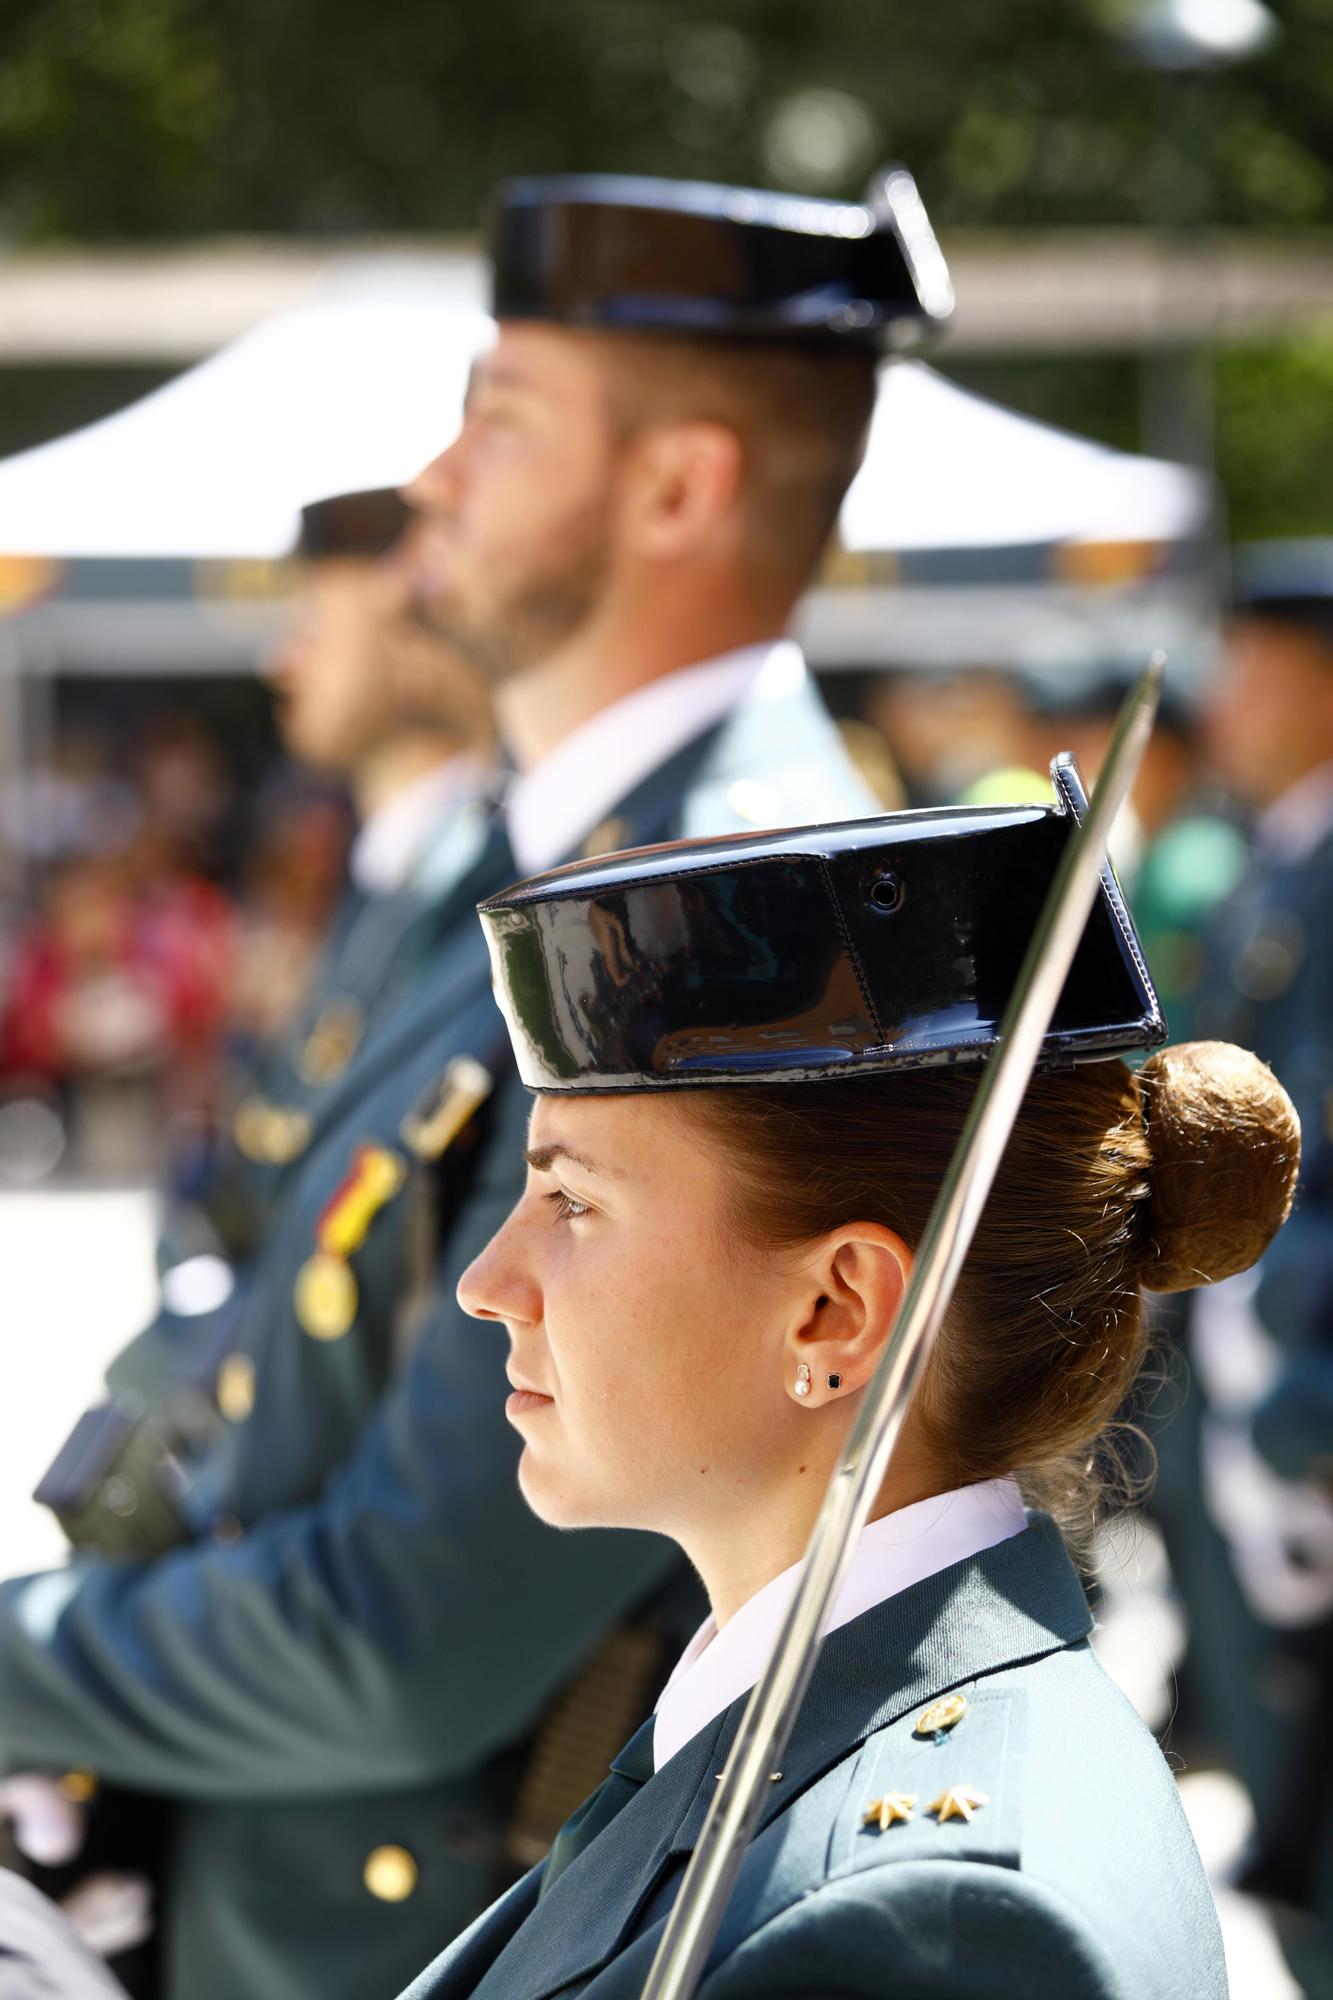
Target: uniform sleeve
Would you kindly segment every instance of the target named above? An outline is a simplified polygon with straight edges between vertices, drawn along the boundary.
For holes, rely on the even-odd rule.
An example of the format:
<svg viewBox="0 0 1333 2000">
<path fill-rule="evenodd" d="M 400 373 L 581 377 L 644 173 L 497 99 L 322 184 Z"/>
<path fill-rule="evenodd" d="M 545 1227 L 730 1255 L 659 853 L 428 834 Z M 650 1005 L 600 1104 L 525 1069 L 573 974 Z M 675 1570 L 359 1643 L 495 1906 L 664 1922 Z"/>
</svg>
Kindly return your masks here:
<svg viewBox="0 0 1333 2000">
<path fill-rule="evenodd" d="M 745 1938 L 699 1986 L 699 2000 L 887 2000 L 959 2000 L 1016 2000 L 1118 2000 L 1129 1989 L 1115 1968 L 1108 1943 L 1096 1938 L 1082 1915 L 1047 1888 L 1014 1870 L 985 1863 L 923 1862 L 866 1870 L 826 1885 Z M 1157 2000 L 1225 2000 L 1225 1987 L 1209 1984 L 1207 1967 L 1195 1967 L 1200 1983 L 1190 1988 L 1151 1983 L 1139 1990 Z"/>
<path fill-rule="evenodd" d="M 0 1770 L 91 1767 L 108 1781 L 172 1796 L 216 1801 L 327 1796 L 446 1778 L 476 1768 L 490 1752 L 516 1740 L 607 1631 L 679 1565 L 677 1552 L 657 1536 L 603 1533 L 555 1534 L 529 1513 L 515 1483 L 519 1441 L 503 1416 L 505 1341 L 497 1329 L 468 1320 L 454 1302 L 455 1278 L 507 1213 L 512 1187 L 500 1186 L 465 1212 L 444 1271 L 436 1309 L 422 1329 L 410 1364 L 316 1504 L 272 1516 L 236 1545 L 196 1544 L 147 1565 L 96 1558 L 0 1587 Z"/>
</svg>

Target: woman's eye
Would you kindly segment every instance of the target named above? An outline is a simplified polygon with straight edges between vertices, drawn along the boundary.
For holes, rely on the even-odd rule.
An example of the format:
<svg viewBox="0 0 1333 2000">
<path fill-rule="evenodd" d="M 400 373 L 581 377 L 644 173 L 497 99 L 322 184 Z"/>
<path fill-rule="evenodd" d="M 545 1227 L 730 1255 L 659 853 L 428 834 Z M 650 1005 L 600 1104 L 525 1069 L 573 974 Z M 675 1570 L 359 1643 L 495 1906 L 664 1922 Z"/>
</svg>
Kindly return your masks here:
<svg viewBox="0 0 1333 2000">
<path fill-rule="evenodd" d="M 582 1202 L 571 1196 L 563 1190 L 556 1190 L 545 1197 L 547 1201 L 553 1204 L 559 1219 L 576 1219 L 591 1213 L 590 1205 Z"/>
</svg>

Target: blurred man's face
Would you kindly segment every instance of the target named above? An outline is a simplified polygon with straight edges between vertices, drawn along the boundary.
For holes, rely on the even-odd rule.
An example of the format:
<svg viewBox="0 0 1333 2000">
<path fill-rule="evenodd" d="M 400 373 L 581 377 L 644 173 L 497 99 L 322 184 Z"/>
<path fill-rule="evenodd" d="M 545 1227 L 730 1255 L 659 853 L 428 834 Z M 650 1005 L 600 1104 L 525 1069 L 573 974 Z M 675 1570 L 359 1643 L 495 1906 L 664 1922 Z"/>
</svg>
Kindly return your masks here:
<svg viewBox="0 0 1333 2000">
<path fill-rule="evenodd" d="M 407 496 L 424 518 L 418 542 L 416 589 L 421 611 L 439 633 L 496 683 L 545 659 L 587 622 L 601 598 L 611 560 L 616 452 L 597 342 L 573 330 L 515 323 L 502 326 L 495 347 L 475 365 L 461 430 L 454 443 L 419 476 Z"/>
<path fill-rule="evenodd" d="M 1203 718 L 1205 746 L 1220 775 L 1238 797 L 1259 809 L 1271 803 L 1306 774 L 1333 757 L 1333 647 L 1315 633 L 1275 620 L 1243 616 L 1232 623 L 1218 674 L 1209 693 Z"/>
<path fill-rule="evenodd" d="M 367 559 L 347 557 L 307 562 L 289 628 L 268 664 L 268 675 L 276 693 L 278 725 L 286 748 L 295 758 L 321 770 L 346 776 L 388 733 L 394 716 L 389 657 L 392 626 L 397 613 L 394 582 L 383 566 Z"/>
</svg>

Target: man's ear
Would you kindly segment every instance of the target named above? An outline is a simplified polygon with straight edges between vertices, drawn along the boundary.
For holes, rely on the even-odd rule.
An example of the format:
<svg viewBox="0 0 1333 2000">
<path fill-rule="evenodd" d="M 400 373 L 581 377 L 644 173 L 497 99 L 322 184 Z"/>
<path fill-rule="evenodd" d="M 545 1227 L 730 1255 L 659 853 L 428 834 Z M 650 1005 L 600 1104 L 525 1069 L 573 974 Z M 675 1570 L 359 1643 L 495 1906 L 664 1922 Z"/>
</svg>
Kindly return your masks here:
<svg viewBox="0 0 1333 2000">
<path fill-rule="evenodd" d="M 697 421 L 649 427 L 635 440 L 626 469 L 624 529 L 631 547 L 648 560 L 669 563 L 690 557 L 702 549 L 716 550 L 722 537 L 739 535 L 739 508 L 743 471 L 743 448 L 738 434 L 722 423 Z"/>
<path fill-rule="evenodd" d="M 783 1347 L 788 1391 L 807 1407 L 823 1407 L 865 1387 L 874 1372 L 899 1311 L 913 1267 L 913 1252 L 897 1233 L 877 1223 L 855 1223 L 830 1233 L 802 1264 L 799 1283 L 804 1294 Z"/>
</svg>

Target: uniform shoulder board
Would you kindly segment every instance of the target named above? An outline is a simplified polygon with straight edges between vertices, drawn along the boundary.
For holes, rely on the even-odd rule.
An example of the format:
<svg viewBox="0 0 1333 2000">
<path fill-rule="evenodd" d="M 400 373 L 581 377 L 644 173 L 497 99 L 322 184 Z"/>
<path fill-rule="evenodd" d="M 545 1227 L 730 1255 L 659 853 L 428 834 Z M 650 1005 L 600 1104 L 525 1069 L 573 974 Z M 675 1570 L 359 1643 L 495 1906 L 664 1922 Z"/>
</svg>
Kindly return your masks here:
<svg viewBox="0 0 1333 2000">
<path fill-rule="evenodd" d="M 978 1689 L 954 1690 L 875 1733 L 861 1749 L 835 1840 L 838 1866 L 849 1869 L 877 1866 L 893 1858 L 964 1858 L 1018 1867 L 1021 1847 L 1018 1805 L 1021 1788 L 1019 1759 L 1027 1708 L 1026 1694 L 1013 1688 Z"/>
<path fill-rule="evenodd" d="M 476 1058 L 465 1054 L 454 1057 L 400 1123 L 401 1140 L 418 1159 L 425 1161 L 439 1160 L 460 1135 L 493 1090 L 495 1078 L 490 1070 Z"/>
</svg>

